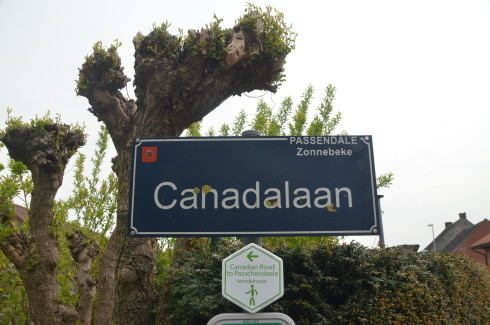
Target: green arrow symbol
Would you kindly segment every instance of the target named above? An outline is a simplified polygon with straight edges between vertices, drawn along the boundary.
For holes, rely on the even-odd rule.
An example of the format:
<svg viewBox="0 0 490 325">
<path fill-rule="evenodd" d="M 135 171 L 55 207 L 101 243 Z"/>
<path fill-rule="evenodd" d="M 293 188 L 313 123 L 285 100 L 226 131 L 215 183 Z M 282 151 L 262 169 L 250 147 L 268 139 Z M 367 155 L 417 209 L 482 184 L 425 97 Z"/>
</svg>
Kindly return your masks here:
<svg viewBox="0 0 490 325">
<path fill-rule="evenodd" d="M 253 251 L 251 251 L 247 254 L 247 258 L 252 262 L 253 262 L 253 258 L 257 258 L 260 256 L 256 255 L 253 255 Z"/>
</svg>

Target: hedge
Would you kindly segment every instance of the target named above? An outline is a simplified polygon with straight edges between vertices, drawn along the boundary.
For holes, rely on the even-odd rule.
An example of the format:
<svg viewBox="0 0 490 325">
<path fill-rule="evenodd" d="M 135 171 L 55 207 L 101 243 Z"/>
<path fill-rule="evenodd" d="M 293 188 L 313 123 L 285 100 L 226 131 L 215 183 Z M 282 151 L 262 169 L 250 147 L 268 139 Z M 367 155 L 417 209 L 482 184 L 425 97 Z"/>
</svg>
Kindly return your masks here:
<svg viewBox="0 0 490 325">
<path fill-rule="evenodd" d="M 298 325 L 321 324 L 490 324 L 490 272 L 488 268 L 458 255 L 445 255 L 429 252 L 418 253 L 404 248 L 370 249 L 356 243 L 338 245 L 312 245 L 300 247 L 265 247 L 284 260 L 285 294 L 281 299 L 261 311 L 266 312 L 281 312 L 291 317 Z M 240 308 L 221 296 L 221 264 L 223 259 L 240 248 L 240 242 L 229 239 L 221 241 L 217 248 L 199 244 L 193 250 L 181 253 L 166 276 L 166 305 L 157 311 L 164 325 L 193 325 L 206 324 L 214 316 L 221 313 L 241 312 Z"/>
</svg>

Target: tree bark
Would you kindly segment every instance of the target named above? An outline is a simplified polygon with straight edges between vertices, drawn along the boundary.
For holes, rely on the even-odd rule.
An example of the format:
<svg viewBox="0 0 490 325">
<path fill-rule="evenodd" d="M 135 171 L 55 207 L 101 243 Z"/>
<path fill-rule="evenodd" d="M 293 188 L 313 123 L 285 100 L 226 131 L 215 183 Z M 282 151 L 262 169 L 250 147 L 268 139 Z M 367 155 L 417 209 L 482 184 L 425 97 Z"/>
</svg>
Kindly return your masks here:
<svg viewBox="0 0 490 325">
<path fill-rule="evenodd" d="M 102 256 L 100 263 L 97 286 L 97 300 L 94 318 L 94 325 L 103 325 L 110 324 L 112 319 L 112 312 L 114 304 L 115 274 L 117 255 L 117 244 L 115 235 L 115 231 L 110 237 Z"/>
<path fill-rule="evenodd" d="M 69 242 L 68 246 L 70 250 L 77 267 L 77 272 L 75 276 L 75 280 L 79 297 L 78 302 L 78 325 L 90 325 L 92 316 L 92 305 L 96 290 L 95 286 L 95 282 L 90 275 L 90 272 L 94 258 L 98 254 L 100 250 L 98 246 L 95 242 L 90 242 L 86 236 L 78 229 L 68 233 L 67 238 Z"/>
</svg>

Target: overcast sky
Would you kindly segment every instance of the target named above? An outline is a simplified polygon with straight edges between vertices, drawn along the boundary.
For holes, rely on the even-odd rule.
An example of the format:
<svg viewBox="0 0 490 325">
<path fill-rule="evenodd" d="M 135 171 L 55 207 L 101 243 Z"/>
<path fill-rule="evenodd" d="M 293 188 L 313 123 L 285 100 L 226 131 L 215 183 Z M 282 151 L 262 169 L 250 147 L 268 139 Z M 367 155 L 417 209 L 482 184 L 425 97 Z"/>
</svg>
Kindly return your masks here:
<svg viewBox="0 0 490 325">
<path fill-rule="evenodd" d="M 419 244 L 425 248 L 433 238 L 428 224 L 434 224 L 436 235 L 443 230 L 445 221 L 457 221 L 459 212 L 466 212 L 469 220 L 476 223 L 490 217 L 488 202 L 490 191 L 490 0 L 370 0 L 278 1 L 253 1 L 257 5 L 271 5 L 284 13 L 298 35 L 295 51 L 287 58 L 285 83 L 276 95 L 265 95 L 264 99 L 277 103 L 290 94 L 297 103 L 308 83 L 316 88 L 316 106 L 327 84 L 334 84 L 337 88 L 335 110 L 343 113 L 341 128 L 351 134 L 373 134 L 376 168 L 378 173 L 393 172 L 396 180 L 391 188 L 380 191 L 385 196 L 382 202 L 385 237 L 388 245 Z M 12 107 L 15 115 L 21 115 L 28 119 L 46 112 L 60 113 L 63 121 L 85 123 L 92 142 L 82 151 L 91 152 L 98 127 L 95 117 L 86 111 L 89 105 L 85 98 L 77 97 L 74 90 L 79 67 L 95 42 L 99 40 L 108 45 L 117 39 L 123 43 L 120 52 L 127 76 L 133 76 L 133 50 L 132 39 L 138 31 L 147 34 L 154 23 L 171 22 L 171 31 L 177 34 L 177 29 L 199 29 L 212 20 L 214 13 L 223 20 L 223 27 L 231 27 L 244 10 L 245 1 L 120 1 L 88 0 L 80 1 L 52 0 L 36 1 L 0 0 L 0 122 L 6 121 L 6 107 Z M 204 119 L 205 128 L 231 120 L 243 108 L 252 117 L 258 99 L 243 96 L 228 100 Z M 369 246 L 377 244 L 377 237 L 363 237 L 360 241 Z M 262 92 L 253 92 L 250 96 L 261 96 Z M 131 86 L 127 92 L 132 96 Z"/>
</svg>

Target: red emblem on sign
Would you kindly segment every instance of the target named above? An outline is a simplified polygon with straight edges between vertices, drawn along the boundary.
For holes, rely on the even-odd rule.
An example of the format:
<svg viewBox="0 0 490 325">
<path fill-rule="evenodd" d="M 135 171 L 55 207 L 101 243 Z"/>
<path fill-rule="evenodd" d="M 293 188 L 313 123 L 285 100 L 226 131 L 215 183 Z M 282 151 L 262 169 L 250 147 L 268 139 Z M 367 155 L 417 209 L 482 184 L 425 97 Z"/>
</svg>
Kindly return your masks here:
<svg viewBox="0 0 490 325">
<path fill-rule="evenodd" d="M 152 162 L 156 162 L 157 158 L 157 147 L 142 147 L 142 162 L 146 162 L 150 163 Z"/>
</svg>

